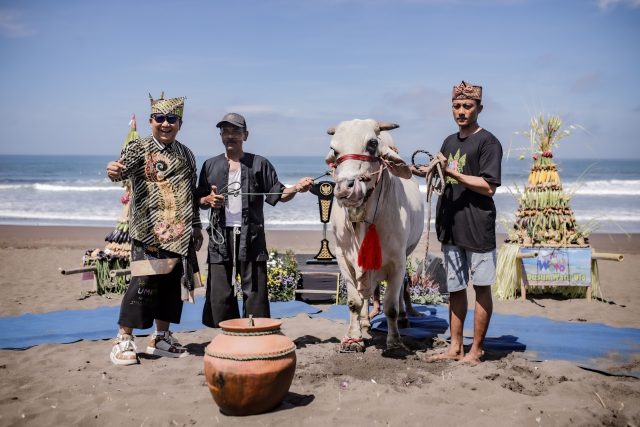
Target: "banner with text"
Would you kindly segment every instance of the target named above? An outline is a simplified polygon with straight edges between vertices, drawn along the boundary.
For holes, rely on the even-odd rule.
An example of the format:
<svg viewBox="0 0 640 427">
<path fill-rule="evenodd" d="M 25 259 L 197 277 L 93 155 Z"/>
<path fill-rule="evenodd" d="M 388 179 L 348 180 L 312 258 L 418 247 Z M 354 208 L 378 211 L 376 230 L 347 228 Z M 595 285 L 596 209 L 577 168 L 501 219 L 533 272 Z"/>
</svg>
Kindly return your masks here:
<svg viewBox="0 0 640 427">
<path fill-rule="evenodd" d="M 520 253 L 525 253 L 538 252 L 537 258 L 523 258 L 522 261 L 523 272 L 522 277 L 524 284 L 528 286 L 591 286 L 591 248 L 521 248 Z"/>
</svg>

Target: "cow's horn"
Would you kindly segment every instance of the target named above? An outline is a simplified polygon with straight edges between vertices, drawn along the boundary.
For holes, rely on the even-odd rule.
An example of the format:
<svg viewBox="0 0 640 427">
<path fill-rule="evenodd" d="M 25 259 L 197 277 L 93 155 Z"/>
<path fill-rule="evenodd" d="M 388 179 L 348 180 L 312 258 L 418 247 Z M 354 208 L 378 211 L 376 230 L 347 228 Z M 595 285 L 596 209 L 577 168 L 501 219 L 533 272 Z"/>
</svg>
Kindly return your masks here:
<svg viewBox="0 0 640 427">
<path fill-rule="evenodd" d="M 382 131 L 392 130 L 398 128 L 399 126 L 398 124 L 385 122 L 378 122 L 379 129 Z"/>
<path fill-rule="evenodd" d="M 336 134 L 335 133 L 335 128 L 330 128 L 328 129 L 327 130 L 327 134 L 332 135 Z"/>
</svg>

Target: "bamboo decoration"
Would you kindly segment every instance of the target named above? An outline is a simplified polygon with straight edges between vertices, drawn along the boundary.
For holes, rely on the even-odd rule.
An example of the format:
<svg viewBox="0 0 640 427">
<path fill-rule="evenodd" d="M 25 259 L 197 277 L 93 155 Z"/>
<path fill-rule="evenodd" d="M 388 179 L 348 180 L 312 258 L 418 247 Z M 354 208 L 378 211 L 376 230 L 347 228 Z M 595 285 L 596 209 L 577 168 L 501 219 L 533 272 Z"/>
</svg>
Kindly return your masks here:
<svg viewBox="0 0 640 427">
<path fill-rule="evenodd" d="M 128 270 L 130 264 L 131 246 L 131 238 L 128 231 L 129 227 L 130 197 L 130 181 L 123 181 L 124 193 L 121 198 L 122 208 L 121 215 L 115 227 L 105 238 L 106 246 L 102 249 L 90 249 L 85 252 L 82 261 L 83 268 L 60 270 L 63 275 L 91 272 L 94 276 L 95 285 L 90 293 L 94 292 L 100 295 L 110 293 L 124 293 L 131 277 L 121 273 Z M 137 132 L 135 114 L 129 124 L 129 131 L 125 140 L 124 146 L 140 137 Z M 111 270 L 115 270 L 118 274 L 110 275 Z"/>
<path fill-rule="evenodd" d="M 528 247 L 589 247 L 587 233 L 580 230 L 570 205 L 570 195 L 563 190 L 557 165 L 554 163 L 552 150 L 560 139 L 569 134 L 569 131 L 561 131 L 562 122 L 558 117 L 552 116 L 547 118 L 541 116 L 531 120 L 530 138 L 535 149 L 533 156 L 533 163 L 529 174 L 528 181 L 523 193 L 519 194 L 519 205 L 515 215 L 514 231 L 509 236 L 510 241 Z"/>
<path fill-rule="evenodd" d="M 508 232 L 507 244 L 502 247 L 498 256 L 497 276 L 493 294 L 502 299 L 515 298 L 520 287 L 521 275 L 519 269 L 518 252 L 521 247 L 546 248 L 570 248 L 589 247 L 588 234 L 579 227 L 570 204 L 570 195 L 563 189 L 558 168 L 554 160 L 553 151 L 559 140 L 570 134 L 569 130 L 562 130 L 562 121 L 558 116 L 541 116 L 531 118 L 529 135 L 533 161 L 524 190 L 517 193 L 518 205 L 512 230 Z M 573 286 L 564 287 L 550 286 L 548 287 L 532 287 L 527 293 L 558 293 L 570 297 L 585 296 L 587 287 Z M 592 286 L 592 291 L 598 294 L 598 279 Z M 517 271 L 513 271 L 517 263 Z"/>
</svg>

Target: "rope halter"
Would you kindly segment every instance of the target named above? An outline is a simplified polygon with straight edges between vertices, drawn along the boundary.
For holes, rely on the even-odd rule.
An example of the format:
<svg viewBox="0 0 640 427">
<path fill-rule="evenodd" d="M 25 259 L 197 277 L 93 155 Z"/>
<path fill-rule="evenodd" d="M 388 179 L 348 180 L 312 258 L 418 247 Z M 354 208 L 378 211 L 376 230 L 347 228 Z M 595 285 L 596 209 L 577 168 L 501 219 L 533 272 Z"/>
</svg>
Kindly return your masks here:
<svg viewBox="0 0 640 427">
<path fill-rule="evenodd" d="M 342 163 L 347 160 L 357 160 L 365 162 L 374 163 L 380 163 L 380 167 L 378 171 L 372 173 L 368 172 L 357 177 L 358 181 L 367 181 L 371 180 L 371 176 L 375 174 L 381 174 L 383 169 L 384 165 L 380 158 L 375 156 L 360 154 L 346 154 L 337 158 L 335 162 L 331 166 L 335 169 Z M 335 181 L 335 173 L 333 177 Z"/>
</svg>

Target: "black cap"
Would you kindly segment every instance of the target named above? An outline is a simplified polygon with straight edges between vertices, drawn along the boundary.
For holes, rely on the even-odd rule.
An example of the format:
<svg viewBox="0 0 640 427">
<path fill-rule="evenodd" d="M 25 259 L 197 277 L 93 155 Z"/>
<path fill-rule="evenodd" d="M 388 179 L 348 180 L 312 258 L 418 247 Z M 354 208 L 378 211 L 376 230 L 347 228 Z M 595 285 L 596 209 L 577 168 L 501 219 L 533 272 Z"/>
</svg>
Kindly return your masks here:
<svg viewBox="0 0 640 427">
<path fill-rule="evenodd" d="M 235 113 L 228 113 L 223 117 L 221 121 L 217 123 L 216 127 L 220 128 L 224 123 L 228 123 L 237 127 L 244 128 L 246 129 L 246 123 L 245 119 L 242 115 Z"/>
</svg>

